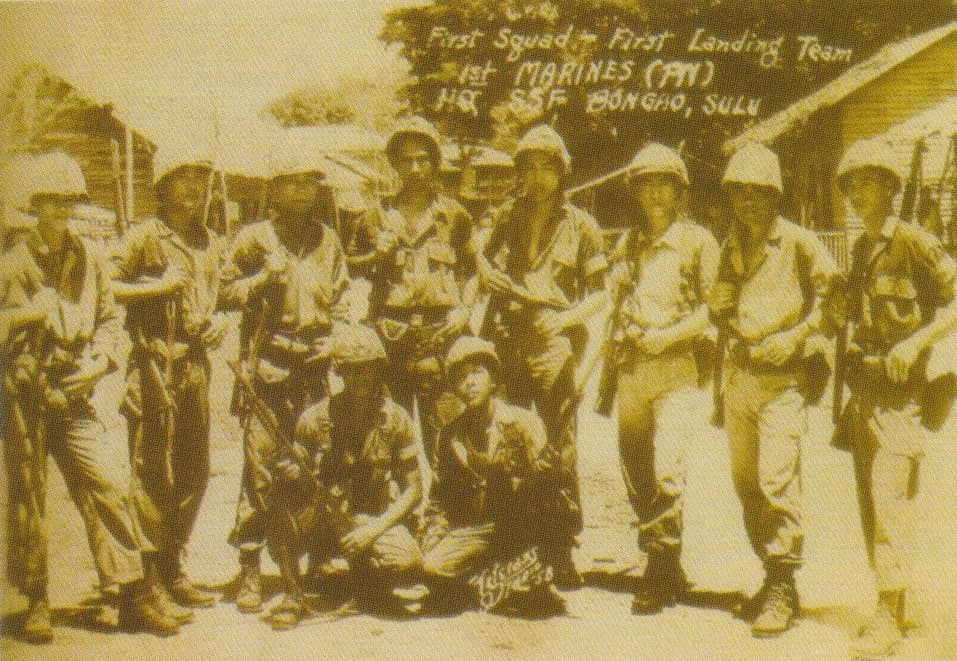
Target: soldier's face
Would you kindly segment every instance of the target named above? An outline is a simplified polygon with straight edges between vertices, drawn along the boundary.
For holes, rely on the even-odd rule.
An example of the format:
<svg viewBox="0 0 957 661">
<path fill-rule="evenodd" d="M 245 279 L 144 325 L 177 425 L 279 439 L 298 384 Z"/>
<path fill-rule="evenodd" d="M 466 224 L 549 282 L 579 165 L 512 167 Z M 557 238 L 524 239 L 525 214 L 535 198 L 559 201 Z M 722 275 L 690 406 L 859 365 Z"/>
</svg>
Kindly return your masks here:
<svg viewBox="0 0 957 661">
<path fill-rule="evenodd" d="M 491 372 L 483 363 L 475 361 L 468 361 L 458 367 L 455 383 L 456 392 L 467 408 L 472 409 L 480 408 L 486 405 L 494 393 L 497 386 Z"/>
<path fill-rule="evenodd" d="M 59 250 L 64 242 L 69 219 L 73 213 L 75 202 L 74 198 L 52 195 L 42 195 L 34 198 L 31 203 L 32 209 L 38 219 L 37 230 L 44 242 L 53 250 Z"/>
<path fill-rule="evenodd" d="M 273 199 L 274 205 L 281 215 L 307 215 L 315 210 L 318 202 L 320 190 L 320 184 L 316 175 L 312 173 L 303 173 L 281 177 L 277 182 Z"/>
<path fill-rule="evenodd" d="M 864 221 L 883 222 L 892 209 L 892 201 L 896 191 L 896 187 L 892 178 L 876 168 L 864 168 L 848 174 L 844 180 L 844 189 L 847 197 L 858 216 Z"/>
<path fill-rule="evenodd" d="M 742 223 L 754 231 L 760 231 L 769 226 L 777 214 L 779 195 L 776 190 L 768 187 L 743 184 L 729 184 L 727 188 L 733 212 L 738 221 Z"/>
<path fill-rule="evenodd" d="M 536 201 L 546 201 L 558 194 L 560 190 L 562 173 L 560 165 L 553 156 L 544 152 L 533 152 L 524 155 L 521 161 L 521 166 L 518 172 L 519 182 L 529 198 Z"/>
<path fill-rule="evenodd" d="M 648 174 L 638 177 L 631 183 L 634 194 L 645 215 L 654 228 L 664 228 L 674 220 L 677 214 L 681 192 L 673 177 L 663 174 Z"/>
<path fill-rule="evenodd" d="M 205 197 L 209 171 L 204 168 L 194 167 L 184 167 L 171 174 L 167 192 L 167 204 L 180 213 L 190 216 L 198 217 L 205 205 Z"/>
<path fill-rule="evenodd" d="M 435 171 L 429 148 L 422 140 L 413 137 L 402 140 L 396 151 L 396 161 L 394 165 L 403 185 L 407 187 L 420 187 L 430 183 L 434 177 Z"/>
</svg>

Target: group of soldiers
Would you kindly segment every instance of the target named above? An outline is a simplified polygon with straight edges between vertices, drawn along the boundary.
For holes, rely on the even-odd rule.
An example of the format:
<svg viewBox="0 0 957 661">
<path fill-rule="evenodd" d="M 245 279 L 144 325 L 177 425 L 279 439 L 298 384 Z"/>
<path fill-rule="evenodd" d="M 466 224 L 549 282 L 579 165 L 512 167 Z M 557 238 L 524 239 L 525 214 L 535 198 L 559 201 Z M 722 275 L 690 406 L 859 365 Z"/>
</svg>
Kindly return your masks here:
<svg viewBox="0 0 957 661">
<path fill-rule="evenodd" d="M 749 144 L 731 157 L 721 181 L 735 219 L 724 245 L 685 214 L 691 181 L 679 152 L 655 142 L 640 148 L 624 175 L 634 201 L 633 224 L 609 252 L 595 218 L 566 199 L 572 160 L 560 135 L 547 125 L 532 127 L 513 152 L 518 183 L 515 198 L 475 220 L 436 184 L 441 158 L 439 134 L 424 118 L 402 120 L 385 151 L 401 187 L 339 233 L 324 218 L 324 174 L 308 162 L 286 157 L 267 185 L 267 217 L 242 227 L 231 242 L 206 227 L 211 162 L 186 159 L 156 174 L 157 216 L 133 226 L 107 258 L 68 226 L 73 205 L 87 196 L 77 163 L 59 152 L 22 156 L 8 167 L 3 204 L 8 240 L 0 280 L 0 339 L 4 352 L 4 442 L 11 482 L 8 575 L 30 601 L 21 634 L 38 643 L 53 639 L 47 587 L 45 509 L 46 455 L 54 455 L 84 521 L 104 595 L 118 605 L 121 626 L 172 635 L 215 598 L 192 584 L 180 563 L 210 476 L 209 355 L 228 331 L 226 310 L 241 310 L 232 410 L 241 421 L 244 462 L 235 525 L 228 540 L 240 553 L 234 600 L 243 613 L 264 610 L 259 558 L 266 547 L 281 570 L 284 596 L 267 617 L 276 629 L 289 629 L 313 613 L 308 593 L 335 584 L 349 596 L 342 608 L 389 609 L 406 614 L 473 607 L 540 614 L 563 613 L 562 591 L 583 585 L 571 555 L 583 523 L 576 466 L 577 416 L 584 382 L 600 363 L 599 413 L 616 413 L 622 471 L 647 565 L 631 605 L 635 614 L 653 614 L 680 601 L 690 588 L 681 565 L 686 458 L 706 420 L 708 376 L 714 381 L 714 418 L 729 436 L 733 480 L 750 542 L 767 573 L 762 588 L 740 609 L 756 637 L 782 634 L 800 613 L 793 573 L 802 565 L 801 452 L 808 405 L 819 399 L 830 363 L 852 394 L 839 416 L 834 442 L 854 453 L 862 525 L 879 591 L 878 607 L 854 644 L 861 654 L 889 654 L 910 624 L 904 529 L 916 487 L 930 388 L 926 372 L 930 348 L 957 325 L 954 262 L 930 234 L 895 217 L 892 203 L 903 182 L 888 146 L 872 140 L 852 145 L 838 167 L 837 182 L 865 226 L 846 277 L 814 233 L 779 216 L 783 187 L 779 157 L 763 145 Z M 123 305 L 131 348 L 121 409 L 127 418 L 132 486 L 89 401 L 100 378 L 117 369 L 117 302 Z M 605 337 L 589 337 L 586 324 L 595 315 L 607 318 Z"/>
</svg>

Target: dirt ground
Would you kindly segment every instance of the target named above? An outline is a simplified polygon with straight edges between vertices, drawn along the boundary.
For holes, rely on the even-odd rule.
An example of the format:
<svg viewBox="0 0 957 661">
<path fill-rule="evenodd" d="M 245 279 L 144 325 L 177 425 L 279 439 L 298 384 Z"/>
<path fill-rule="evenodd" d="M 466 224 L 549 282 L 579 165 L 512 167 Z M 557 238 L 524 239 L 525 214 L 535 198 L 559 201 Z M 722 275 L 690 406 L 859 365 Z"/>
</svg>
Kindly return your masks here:
<svg viewBox="0 0 957 661">
<path fill-rule="evenodd" d="M 291 632 L 275 633 L 255 615 L 241 615 L 229 602 L 196 612 L 196 619 L 171 640 L 112 631 L 97 621 L 95 574 L 81 521 L 52 462 L 48 506 L 51 537 L 51 596 L 56 628 L 55 643 L 40 648 L 26 644 L 14 635 L 26 602 L 3 582 L 2 657 L 11 659 L 82 658 L 104 657 L 148 659 L 284 658 L 363 659 L 525 658 L 788 659 L 845 659 L 849 639 L 870 612 L 875 596 L 860 533 L 850 457 L 829 447 L 829 410 L 812 408 L 803 457 L 806 530 L 806 565 L 797 577 L 804 613 L 797 627 L 775 640 L 753 640 L 747 625 L 730 614 L 733 603 L 759 586 L 762 572 L 747 543 L 730 479 L 726 438 L 706 423 L 710 408 L 707 393 L 702 393 L 700 410 L 688 411 L 688 424 L 697 430 L 689 460 L 684 566 L 694 585 L 691 601 L 650 618 L 630 615 L 630 586 L 642 569 L 631 512 L 627 504 L 617 462 L 616 437 L 613 423 L 592 413 L 593 383 L 580 416 L 580 458 L 586 525 L 576 556 L 588 582 L 584 589 L 566 594 L 569 615 L 542 622 L 473 613 L 455 617 L 397 621 L 362 615 L 330 623 L 309 622 Z M 914 532 L 917 584 L 924 603 L 924 627 L 901 644 L 898 659 L 957 659 L 957 588 L 955 514 L 957 510 L 957 416 L 952 416 L 944 430 L 933 438 L 923 463 Z M 236 354 L 232 337 L 214 357 L 212 476 L 185 562 L 194 581 L 219 591 L 237 572 L 237 554 L 225 541 L 233 520 L 242 460 L 238 427 L 227 411 L 232 380 L 223 357 Z M 103 383 L 96 400 L 107 430 L 102 440 L 126 455 L 125 423 L 115 410 L 122 389 L 122 370 Z M 268 587 L 277 587 L 275 566 L 267 563 Z M 5 470 L 0 496 L 6 509 Z M 957 351 L 948 360 L 957 365 Z"/>
</svg>

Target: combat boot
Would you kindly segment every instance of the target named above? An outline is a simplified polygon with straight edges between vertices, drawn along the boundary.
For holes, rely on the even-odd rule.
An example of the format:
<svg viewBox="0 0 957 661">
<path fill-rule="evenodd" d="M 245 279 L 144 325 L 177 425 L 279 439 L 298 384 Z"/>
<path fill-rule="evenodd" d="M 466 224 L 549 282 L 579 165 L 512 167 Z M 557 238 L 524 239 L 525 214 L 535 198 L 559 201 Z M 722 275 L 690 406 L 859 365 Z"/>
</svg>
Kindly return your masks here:
<svg viewBox="0 0 957 661">
<path fill-rule="evenodd" d="M 174 635 L 179 632 L 179 623 L 164 611 L 159 601 L 155 589 L 145 580 L 141 579 L 133 583 L 121 586 L 119 616 L 118 620 L 120 628 L 132 632 L 144 632 L 163 637 Z"/>
<path fill-rule="evenodd" d="M 184 575 L 180 575 L 173 580 L 170 586 L 169 591 L 175 602 L 184 607 L 191 608 L 208 608 L 214 605 L 216 600 L 214 595 L 208 593 L 200 590 L 193 585 L 189 578 Z"/>
<path fill-rule="evenodd" d="M 680 563 L 680 546 L 649 553 L 648 564 L 644 575 L 635 594 L 632 604 L 632 613 L 637 614 L 654 614 L 662 611 L 664 607 L 674 607 L 686 594 L 690 585 Z"/>
<path fill-rule="evenodd" d="M 895 614 L 888 606 L 889 596 L 893 601 L 892 593 L 882 593 L 881 598 L 875 611 L 871 618 L 859 631 L 857 639 L 851 646 L 851 658 L 866 659 L 888 656 L 892 654 L 903 637 L 901 627 Z"/>
<path fill-rule="evenodd" d="M 262 611 L 263 606 L 261 590 L 261 582 L 259 556 L 259 552 L 247 552 L 243 551 L 241 557 L 241 573 L 239 579 L 239 588 L 235 602 L 239 611 L 245 613 L 257 613 Z"/>
<path fill-rule="evenodd" d="M 179 606 L 189 608 L 209 608 L 215 603 L 215 597 L 211 594 L 202 591 L 196 588 L 185 574 L 180 564 L 179 554 L 176 553 L 166 559 L 164 563 L 162 579 L 168 593 Z"/>
<path fill-rule="evenodd" d="M 558 590 L 568 591 L 580 589 L 584 585 L 584 581 L 577 569 L 572 558 L 571 547 L 564 547 L 551 550 L 547 555 L 549 564 L 551 564 L 553 571 L 553 583 Z"/>
<path fill-rule="evenodd" d="M 145 579 L 153 595 L 155 602 L 163 613 L 180 624 L 189 623 L 193 618 L 193 611 L 178 605 L 167 590 L 165 580 L 165 573 L 162 569 L 157 555 L 152 553 L 144 553 Z"/>
<path fill-rule="evenodd" d="M 47 597 L 32 598 L 27 615 L 21 631 L 23 638 L 27 641 L 34 644 L 46 644 L 53 641 L 53 632 L 51 616 Z"/>
<path fill-rule="evenodd" d="M 767 581 L 767 592 L 759 614 L 755 617 L 751 630 L 754 637 L 773 637 L 781 634 L 790 628 L 794 618 L 798 615 L 798 599 L 793 577 L 793 569 L 786 565 L 779 565 L 769 569 Z"/>
</svg>

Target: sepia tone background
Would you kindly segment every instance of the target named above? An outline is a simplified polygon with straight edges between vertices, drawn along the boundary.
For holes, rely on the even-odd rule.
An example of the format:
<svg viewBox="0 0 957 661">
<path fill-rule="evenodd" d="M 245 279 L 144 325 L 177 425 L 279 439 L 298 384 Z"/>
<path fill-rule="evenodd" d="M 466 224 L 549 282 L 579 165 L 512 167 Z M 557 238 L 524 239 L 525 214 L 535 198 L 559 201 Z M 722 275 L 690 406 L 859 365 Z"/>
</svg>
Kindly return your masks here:
<svg viewBox="0 0 957 661">
<path fill-rule="evenodd" d="M 527 621 L 473 613 L 454 618 L 400 622 L 361 616 L 330 624 L 309 623 L 282 635 L 225 603 L 196 614 L 196 621 L 170 640 L 111 632 L 96 603 L 95 576 L 81 521 L 55 468 L 50 470 L 51 593 L 57 636 L 55 644 L 40 649 L 3 634 L 0 651 L 5 658 L 586 658 L 845 659 L 848 641 L 872 609 L 875 596 L 859 525 L 850 457 L 828 446 L 830 410 L 813 407 L 803 455 L 807 564 L 797 577 L 804 614 L 798 627 L 776 640 L 757 640 L 729 611 L 734 599 L 758 587 L 762 572 L 747 543 L 732 488 L 725 435 L 706 424 L 711 405 L 706 392 L 688 419 L 700 422 L 690 458 L 685 560 L 696 601 L 644 619 L 629 614 L 630 588 L 643 568 L 618 466 L 614 423 L 591 413 L 595 383 L 589 385 L 581 412 L 579 448 L 586 526 L 576 558 L 588 581 L 585 589 L 568 595 L 569 616 L 547 621 Z M 214 145 L 232 168 L 228 178 L 233 223 L 255 216 L 263 146 L 274 137 L 265 120 L 314 124 L 299 139 L 328 154 L 344 214 L 391 187 L 391 173 L 378 156 L 390 118 L 404 107 L 397 95 L 411 64 L 379 38 L 385 12 L 426 3 L 409 0 L 326 2 L 195 3 L 100 3 L 0 6 L 0 84 L 4 84 L 2 148 L 7 149 L 25 138 L 78 155 L 98 207 L 112 206 L 109 141 L 131 137 L 131 218 L 151 213 L 151 171 L 162 156 L 199 144 Z M 912 3 L 912 16 L 862 42 L 851 63 L 820 72 L 800 90 L 771 90 L 760 117 L 731 126 L 701 150 L 718 163 L 724 147 L 749 131 L 779 148 L 796 184 L 820 152 L 837 153 L 858 134 L 890 131 L 906 164 L 914 138 L 927 137 L 930 147 L 926 169 L 932 184 L 941 146 L 956 129 L 957 33 L 949 3 Z M 957 416 L 953 416 L 928 445 L 913 533 L 918 592 L 924 597 L 925 627 L 901 645 L 898 658 L 957 659 L 957 488 Z M 191 576 L 210 588 L 221 589 L 236 572 L 235 551 L 225 543 L 235 507 L 242 457 L 238 426 L 227 410 L 232 384 L 224 361 L 237 353 L 234 334 L 213 354 L 213 474 L 185 562 Z M 622 130 L 614 143 L 569 136 L 585 165 L 578 184 L 589 185 L 613 170 L 637 148 Z M 125 423 L 116 411 L 123 387 L 123 368 L 100 384 L 95 401 L 108 431 L 102 440 L 126 455 Z M 107 243 L 115 236 L 115 215 L 90 209 L 83 232 Z M 613 182 L 585 189 L 595 209 L 606 210 L 610 228 L 617 198 Z M 26 603 L 3 583 L 3 631 L 16 622 Z M 935 358 L 941 366 L 957 366 L 957 341 L 951 337 Z M 796 201 L 791 210 L 815 223 L 820 210 Z M 668 131 L 646 120 L 630 139 Z M 6 504 L 6 472 L 1 471 L 0 507 Z M 871 123 L 853 120 L 869 102 Z M 692 21 L 679 11 L 696 3 L 673 3 L 680 21 Z M 707 182 L 709 167 L 693 166 L 700 182 Z M 842 222 L 815 227 L 825 232 L 847 228 Z M 307 98 L 311 116 L 296 105 L 295 98 Z M 834 24 L 853 20 L 835 8 Z"/>
</svg>

